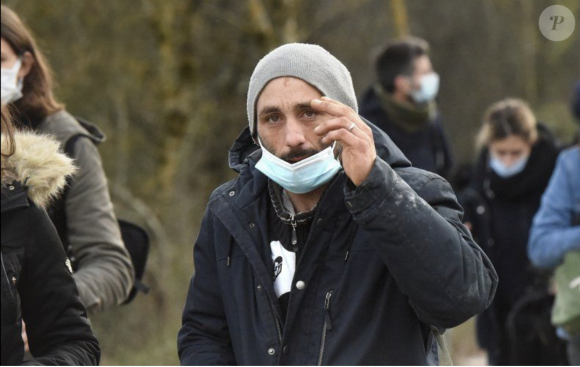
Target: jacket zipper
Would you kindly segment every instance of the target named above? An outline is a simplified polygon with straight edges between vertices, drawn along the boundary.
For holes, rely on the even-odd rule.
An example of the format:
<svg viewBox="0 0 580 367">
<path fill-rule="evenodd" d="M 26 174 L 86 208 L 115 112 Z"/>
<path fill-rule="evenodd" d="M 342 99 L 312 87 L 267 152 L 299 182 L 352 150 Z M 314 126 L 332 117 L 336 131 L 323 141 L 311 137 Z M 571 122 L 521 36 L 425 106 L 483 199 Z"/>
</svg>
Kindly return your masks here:
<svg viewBox="0 0 580 367">
<path fill-rule="evenodd" d="M 292 228 L 292 246 L 296 246 L 298 241 L 297 240 L 297 231 L 296 233 L 297 223 L 294 215 L 291 216 L 291 221 L 290 221 Z"/>
<path fill-rule="evenodd" d="M 14 298 L 14 295 L 12 289 L 11 283 L 8 276 L 6 269 L 5 263 L 4 262 L 3 253 L 0 253 L 2 267 L 7 283 L 12 298 Z"/>
<path fill-rule="evenodd" d="M 275 323 L 276 326 L 278 339 L 281 345 L 283 344 L 281 328 L 278 317 L 274 309 L 274 304 L 273 306 L 272 302 L 268 301 Z"/>
<path fill-rule="evenodd" d="M 277 331 L 278 335 L 279 343 L 280 341 L 280 346 L 284 345 L 283 344 L 281 329 L 278 318 L 274 312 L 274 317 Z"/>
<path fill-rule="evenodd" d="M 320 351 L 319 350 L 318 366 L 322 365 L 325 348 L 326 336 L 328 331 L 332 331 L 332 324 L 330 314 L 330 301 L 333 291 L 334 290 L 330 290 L 326 295 L 325 299 L 324 308 L 325 315 L 324 320 L 322 332 Z"/>
</svg>

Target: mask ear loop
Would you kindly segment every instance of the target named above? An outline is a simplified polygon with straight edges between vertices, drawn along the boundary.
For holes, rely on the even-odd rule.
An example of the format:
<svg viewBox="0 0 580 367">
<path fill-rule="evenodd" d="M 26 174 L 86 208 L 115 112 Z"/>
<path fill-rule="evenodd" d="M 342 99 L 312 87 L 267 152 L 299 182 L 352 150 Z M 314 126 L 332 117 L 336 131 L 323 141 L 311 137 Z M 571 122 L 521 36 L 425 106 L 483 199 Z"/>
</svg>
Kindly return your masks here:
<svg viewBox="0 0 580 367">
<path fill-rule="evenodd" d="M 341 144 L 340 145 L 338 141 L 334 141 L 334 143 L 332 149 L 332 154 L 334 155 L 335 153 L 336 148 L 338 147 L 338 151 L 337 151 L 335 156 L 334 156 L 335 160 L 337 160 L 340 165 L 342 166 L 342 152 L 343 148 Z"/>
<path fill-rule="evenodd" d="M 267 149 L 265 147 L 261 141 L 261 140 L 258 135 L 258 141 L 259 145 L 263 152 L 264 151 L 265 151 L 271 155 L 274 156 L 274 154 Z"/>
<path fill-rule="evenodd" d="M 19 73 L 22 67 L 22 56 L 20 56 L 12 67 L 11 70 L 12 71 L 16 74 L 16 84 L 19 91 L 22 91 L 23 87 L 23 81 L 24 77 L 20 78 L 18 77 L 18 73 Z"/>
<path fill-rule="evenodd" d="M 21 70 L 22 66 L 22 56 L 20 56 L 12 67 L 13 68 L 9 68 L 14 72 L 17 73 Z"/>
<path fill-rule="evenodd" d="M 22 77 L 23 78 L 18 78 L 17 84 L 17 88 L 21 91 L 23 90 L 23 82 L 24 78 Z"/>
<path fill-rule="evenodd" d="M 338 144 L 337 140 L 336 142 L 335 140 L 332 146 L 332 150 L 331 151 L 335 160 L 337 160 L 340 164 L 340 162 L 339 158 L 340 154 L 336 154 L 335 156 L 335 151 Z"/>
</svg>

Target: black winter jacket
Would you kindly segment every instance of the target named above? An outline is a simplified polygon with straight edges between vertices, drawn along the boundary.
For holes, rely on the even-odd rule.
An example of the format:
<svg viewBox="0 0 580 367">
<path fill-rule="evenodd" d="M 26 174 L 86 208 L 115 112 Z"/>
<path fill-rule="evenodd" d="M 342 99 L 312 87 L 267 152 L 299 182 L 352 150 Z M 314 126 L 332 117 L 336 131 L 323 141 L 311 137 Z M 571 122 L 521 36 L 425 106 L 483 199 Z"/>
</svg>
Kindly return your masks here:
<svg viewBox="0 0 580 367">
<path fill-rule="evenodd" d="M 439 113 L 429 123 L 428 128 L 420 130 L 416 132 L 408 132 L 393 123 L 386 111 L 384 110 L 374 89 L 371 86 L 366 92 L 361 102 L 360 110 L 360 114 L 372 122 L 389 136 L 397 146 L 412 163 L 413 166 L 442 176 L 448 178 L 454 166 L 454 158 L 451 145 L 444 127 Z"/>
<path fill-rule="evenodd" d="M 72 172 L 67 159 L 57 153 L 58 143 L 29 134 L 16 135 L 17 154 L 9 158 L 8 165 L 14 168 L 14 181 L 3 180 L 1 199 L 1 279 L 2 287 L 1 310 L 1 365 L 18 365 L 23 363 L 22 319 L 26 322 L 30 349 L 34 359 L 25 363 L 33 365 L 98 365 L 100 356 L 99 344 L 93 335 L 74 281 L 69 270 L 70 266 L 55 228 L 43 208 L 65 183 L 64 175 Z M 26 187 L 20 183 L 26 181 Z"/>
<path fill-rule="evenodd" d="M 520 309 L 526 300 L 533 298 L 536 293 L 542 294 L 547 292 L 547 275 L 532 266 L 527 254 L 527 248 L 529 233 L 535 213 L 539 208 L 542 195 L 548 184 L 558 155 L 558 150 L 554 137 L 543 124 L 538 124 L 539 140 L 532 148 L 531 154 L 523 171 L 510 178 L 501 178 L 489 167 L 489 150 L 483 150 L 478 158 L 470 188 L 461 193 L 460 198 L 461 205 L 465 208 L 465 221 L 471 223 L 473 235 L 492 262 L 501 280 L 491 307 L 478 318 L 478 340 L 481 347 L 488 350 L 490 363 L 498 365 L 512 364 L 525 365 L 532 363 L 559 363 L 550 354 L 546 335 L 551 333 L 555 339 L 555 333 L 548 322 L 544 323 L 549 332 L 535 332 L 526 337 L 508 337 L 508 320 L 518 316 L 513 311 Z M 534 314 L 535 318 L 548 320 L 549 310 L 538 308 Z M 522 333 L 528 333 L 542 323 L 535 322 L 536 326 L 526 325 Z"/>
<path fill-rule="evenodd" d="M 389 138 L 372 124 L 378 156 L 367 180 L 355 189 L 342 170 L 327 190 L 318 206 L 301 262 L 297 265 L 294 282 L 303 281 L 306 287 L 292 287 L 286 320 L 281 320 L 281 311 L 273 286 L 272 275 L 260 254 L 268 243 L 267 205 L 270 201 L 266 176 L 254 168 L 262 152 L 254 145 L 247 128 L 230 151 L 230 165 L 240 172 L 238 178 L 221 186 L 212 194 L 194 250 L 195 269 L 183 315 L 183 325 L 178 337 L 179 356 L 183 365 L 309 365 L 323 364 L 344 365 L 401 365 L 435 363 L 430 325 L 445 328 L 456 326 L 485 309 L 492 300 L 498 282 L 494 269 L 461 222 L 461 210 L 448 183 L 437 175 L 413 168 Z"/>
</svg>

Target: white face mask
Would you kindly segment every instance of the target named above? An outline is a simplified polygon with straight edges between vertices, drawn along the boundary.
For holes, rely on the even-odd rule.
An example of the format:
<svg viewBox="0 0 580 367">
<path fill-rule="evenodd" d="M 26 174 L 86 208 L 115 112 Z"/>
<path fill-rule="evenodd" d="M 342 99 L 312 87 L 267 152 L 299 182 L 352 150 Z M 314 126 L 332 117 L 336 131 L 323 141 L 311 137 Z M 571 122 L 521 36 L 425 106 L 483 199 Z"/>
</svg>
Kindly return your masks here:
<svg viewBox="0 0 580 367">
<path fill-rule="evenodd" d="M 420 88 L 411 92 L 411 96 L 413 100 L 417 103 L 425 103 L 434 100 L 437 95 L 439 87 L 440 79 L 438 73 L 432 72 L 421 77 L 419 84 L 420 84 Z"/>
<path fill-rule="evenodd" d="M 22 64 L 20 57 L 16 62 L 13 67 L 8 69 L 2 68 L 1 71 L 1 100 L 2 104 L 8 104 L 14 102 L 22 97 L 23 79 L 18 77 Z"/>
<path fill-rule="evenodd" d="M 505 165 L 500 159 L 491 155 L 489 164 L 492 170 L 499 176 L 503 178 L 509 178 L 514 176 L 520 173 L 524 170 L 526 166 L 528 161 L 529 155 L 524 156 L 520 158 L 509 166 Z"/>
</svg>

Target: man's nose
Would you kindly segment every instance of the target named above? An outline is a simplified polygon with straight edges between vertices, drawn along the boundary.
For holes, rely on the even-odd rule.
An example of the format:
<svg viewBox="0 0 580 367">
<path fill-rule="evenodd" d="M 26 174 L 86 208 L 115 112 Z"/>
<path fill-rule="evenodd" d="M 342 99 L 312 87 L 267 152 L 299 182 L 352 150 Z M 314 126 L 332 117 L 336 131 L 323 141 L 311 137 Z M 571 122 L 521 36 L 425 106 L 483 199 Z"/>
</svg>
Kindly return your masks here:
<svg viewBox="0 0 580 367">
<path fill-rule="evenodd" d="M 306 142 L 304 128 L 303 124 L 298 121 L 294 118 L 287 119 L 286 130 L 286 145 L 290 147 L 296 147 L 300 146 Z"/>
</svg>

